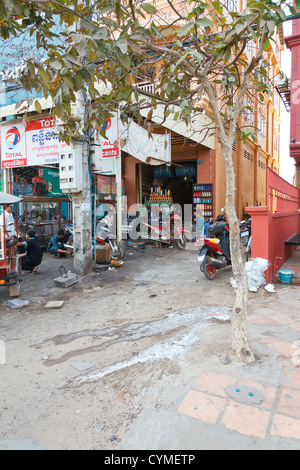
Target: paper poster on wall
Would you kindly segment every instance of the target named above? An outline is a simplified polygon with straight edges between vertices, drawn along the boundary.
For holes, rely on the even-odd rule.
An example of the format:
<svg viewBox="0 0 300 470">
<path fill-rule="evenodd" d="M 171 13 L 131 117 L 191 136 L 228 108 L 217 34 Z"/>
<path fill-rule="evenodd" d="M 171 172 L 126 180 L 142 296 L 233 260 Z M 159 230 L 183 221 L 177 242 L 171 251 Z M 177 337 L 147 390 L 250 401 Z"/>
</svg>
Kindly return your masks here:
<svg viewBox="0 0 300 470">
<path fill-rule="evenodd" d="M 59 142 L 56 126 L 56 121 L 55 117 L 47 117 L 31 120 L 26 126 L 22 123 L 5 124 L 1 126 L 1 168 L 11 168 L 31 166 L 38 166 L 47 165 L 55 163 L 59 163 L 60 157 L 60 151 L 62 147 L 66 147 L 66 144 Z"/>
</svg>

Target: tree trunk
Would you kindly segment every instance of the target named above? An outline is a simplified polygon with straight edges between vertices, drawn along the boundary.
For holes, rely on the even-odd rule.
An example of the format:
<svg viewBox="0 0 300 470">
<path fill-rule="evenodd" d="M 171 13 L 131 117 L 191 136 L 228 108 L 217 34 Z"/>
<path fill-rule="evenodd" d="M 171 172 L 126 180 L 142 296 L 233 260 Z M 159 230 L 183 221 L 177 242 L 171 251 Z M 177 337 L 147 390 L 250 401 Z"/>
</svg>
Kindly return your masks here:
<svg viewBox="0 0 300 470">
<path fill-rule="evenodd" d="M 236 297 L 232 312 L 231 325 L 231 339 L 232 353 L 236 360 L 249 363 L 255 360 L 254 355 L 249 344 L 246 322 L 248 297 L 248 281 L 247 274 L 245 270 L 241 250 L 239 221 L 236 213 L 235 202 L 235 178 L 234 167 L 232 157 L 232 146 L 228 143 L 223 145 L 226 170 L 226 213 L 230 228 L 230 243 L 232 267 L 233 275 L 236 282 Z"/>
</svg>

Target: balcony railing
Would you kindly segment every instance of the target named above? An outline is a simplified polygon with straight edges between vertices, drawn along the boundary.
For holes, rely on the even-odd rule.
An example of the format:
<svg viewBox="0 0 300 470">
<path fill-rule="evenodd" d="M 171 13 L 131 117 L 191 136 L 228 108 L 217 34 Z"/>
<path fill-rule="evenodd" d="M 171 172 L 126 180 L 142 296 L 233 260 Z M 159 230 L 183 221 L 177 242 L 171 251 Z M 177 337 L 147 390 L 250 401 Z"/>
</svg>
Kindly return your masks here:
<svg viewBox="0 0 300 470">
<path fill-rule="evenodd" d="M 134 87 L 145 91 L 149 93 L 154 94 L 155 92 L 155 84 L 150 82 L 138 82 L 133 84 Z"/>
</svg>

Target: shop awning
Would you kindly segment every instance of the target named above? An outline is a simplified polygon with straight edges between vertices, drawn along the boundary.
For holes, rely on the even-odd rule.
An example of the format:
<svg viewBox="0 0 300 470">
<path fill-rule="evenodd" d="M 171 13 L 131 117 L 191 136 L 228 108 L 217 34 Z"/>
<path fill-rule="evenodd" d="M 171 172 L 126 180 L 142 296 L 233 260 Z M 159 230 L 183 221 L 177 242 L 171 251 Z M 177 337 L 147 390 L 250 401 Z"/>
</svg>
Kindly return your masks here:
<svg viewBox="0 0 300 470">
<path fill-rule="evenodd" d="M 122 124 L 120 120 L 120 144 L 122 151 L 126 152 L 142 162 L 152 165 L 171 164 L 171 134 L 168 132 L 161 134 L 148 133 L 147 130 L 137 124 L 133 121 L 131 121 L 127 124 Z"/>
<path fill-rule="evenodd" d="M 193 115 L 190 124 L 187 126 L 183 120 L 174 121 L 172 113 L 166 119 L 163 105 L 158 105 L 156 109 L 154 110 L 151 118 L 153 122 L 189 139 L 206 147 L 211 149 L 215 149 L 215 124 L 211 117 L 204 111 L 200 113 Z M 141 110 L 141 114 L 146 118 L 149 111 L 149 109 Z M 176 110 L 181 108 L 174 107 L 175 111 Z"/>
<path fill-rule="evenodd" d="M 6 204 L 13 204 L 21 202 L 23 200 L 20 198 L 7 193 L 1 192 L 0 193 L 0 203 L 1 205 Z"/>
</svg>

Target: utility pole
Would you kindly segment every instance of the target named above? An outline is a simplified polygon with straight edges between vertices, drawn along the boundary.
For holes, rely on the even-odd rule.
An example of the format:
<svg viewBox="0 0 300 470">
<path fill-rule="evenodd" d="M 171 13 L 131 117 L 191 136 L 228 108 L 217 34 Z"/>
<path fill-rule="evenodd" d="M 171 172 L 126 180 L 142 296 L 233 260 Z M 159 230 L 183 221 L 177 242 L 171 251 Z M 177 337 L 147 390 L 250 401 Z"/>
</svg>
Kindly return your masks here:
<svg viewBox="0 0 300 470">
<path fill-rule="evenodd" d="M 76 154 L 81 158 L 81 168 L 77 171 L 81 171 L 82 185 L 82 191 L 73 194 L 73 217 L 74 239 L 74 265 L 75 273 L 79 275 L 88 275 L 92 270 L 92 228 L 91 193 L 90 156 L 89 138 L 83 134 L 80 144 L 74 144 Z M 76 115 L 82 118 L 83 129 L 86 116 L 86 100 L 83 93 L 78 93 L 76 107 Z M 78 148 L 78 154 L 76 151 Z"/>
<path fill-rule="evenodd" d="M 79 275 L 88 275 L 92 270 L 93 263 L 92 252 L 92 229 L 91 186 L 90 161 L 90 145 L 88 137 L 84 134 L 84 126 L 86 111 L 86 100 L 83 93 L 78 93 L 76 104 L 73 111 L 76 116 L 81 118 L 82 122 L 80 137 L 70 139 L 72 145 L 61 153 L 60 162 L 60 185 L 62 190 L 71 196 L 73 208 L 74 251 L 74 265 L 75 273 Z"/>
<path fill-rule="evenodd" d="M 116 158 L 116 178 L 117 194 L 116 198 L 117 206 L 117 236 L 118 254 L 118 258 L 120 258 L 121 249 L 122 241 L 122 165 L 121 154 L 121 150 L 119 147 L 119 154 Z"/>
<path fill-rule="evenodd" d="M 89 166 L 89 142 L 85 142 L 78 146 L 79 153 L 77 154 L 82 156 L 82 168 L 83 190 L 77 193 L 74 193 L 72 198 L 73 206 L 73 218 L 74 240 L 74 269 L 76 274 L 81 275 L 86 275 L 92 271 L 92 231 L 91 208 L 91 186 Z"/>
</svg>

